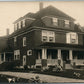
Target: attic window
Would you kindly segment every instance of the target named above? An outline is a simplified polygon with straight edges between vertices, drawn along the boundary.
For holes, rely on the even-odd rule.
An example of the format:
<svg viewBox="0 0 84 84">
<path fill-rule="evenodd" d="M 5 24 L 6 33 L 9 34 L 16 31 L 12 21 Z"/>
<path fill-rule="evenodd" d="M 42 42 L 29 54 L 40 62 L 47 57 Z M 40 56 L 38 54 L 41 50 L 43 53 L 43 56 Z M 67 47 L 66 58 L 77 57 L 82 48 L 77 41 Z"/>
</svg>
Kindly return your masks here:
<svg viewBox="0 0 84 84">
<path fill-rule="evenodd" d="M 19 30 L 21 27 L 21 21 L 19 21 Z"/>
<path fill-rule="evenodd" d="M 25 19 L 23 19 L 22 22 L 22 27 L 25 27 Z"/>
<path fill-rule="evenodd" d="M 65 20 L 65 27 L 69 27 L 69 20 Z"/>
<path fill-rule="evenodd" d="M 58 19 L 56 18 L 52 18 L 53 25 L 57 26 L 58 24 Z"/>
<path fill-rule="evenodd" d="M 17 23 L 15 23 L 14 25 L 14 29 L 16 32 L 17 28 Z"/>
</svg>

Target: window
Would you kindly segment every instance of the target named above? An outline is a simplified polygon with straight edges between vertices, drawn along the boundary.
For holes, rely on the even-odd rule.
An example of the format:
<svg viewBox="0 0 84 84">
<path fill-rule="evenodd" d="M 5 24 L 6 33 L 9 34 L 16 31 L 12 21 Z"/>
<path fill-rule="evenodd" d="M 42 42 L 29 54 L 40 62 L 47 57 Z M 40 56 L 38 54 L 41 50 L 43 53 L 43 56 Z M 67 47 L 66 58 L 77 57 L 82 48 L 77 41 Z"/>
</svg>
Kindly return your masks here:
<svg viewBox="0 0 84 84">
<path fill-rule="evenodd" d="M 17 44 L 16 41 L 17 43 L 17 37 L 15 35 L 14 40 L 14 46 L 18 45 Z"/>
<path fill-rule="evenodd" d="M 52 31 L 48 31 L 42 30 L 42 41 L 45 42 L 55 42 L 55 33 Z"/>
<path fill-rule="evenodd" d="M 17 24 L 18 23 L 14 24 L 14 29 L 16 32 L 17 28 Z"/>
<path fill-rule="evenodd" d="M 49 37 L 49 42 L 53 42 L 54 38 L 53 37 Z"/>
<path fill-rule="evenodd" d="M 16 42 L 17 41 L 17 37 L 14 37 L 14 42 Z"/>
<path fill-rule="evenodd" d="M 22 22 L 22 26 L 25 27 L 25 19 L 23 19 Z"/>
<path fill-rule="evenodd" d="M 27 53 L 28 56 L 32 55 L 32 50 L 28 50 Z"/>
<path fill-rule="evenodd" d="M 14 53 L 14 60 L 20 60 L 20 50 L 15 50 Z"/>
<path fill-rule="evenodd" d="M 65 27 L 69 27 L 69 20 L 65 20 Z"/>
<path fill-rule="evenodd" d="M 19 30 L 21 27 L 21 21 L 19 21 Z"/>
<path fill-rule="evenodd" d="M 66 43 L 73 44 L 78 44 L 78 34 L 73 32 L 69 32 L 71 33 L 67 33 L 66 36 Z"/>
<path fill-rule="evenodd" d="M 23 58 L 23 66 L 26 65 L 26 55 L 24 55 Z"/>
<path fill-rule="evenodd" d="M 58 19 L 56 18 L 52 18 L 53 25 L 57 26 L 58 24 Z"/>
<path fill-rule="evenodd" d="M 47 42 L 47 36 L 43 36 L 42 39 L 44 42 Z"/>
<path fill-rule="evenodd" d="M 26 46 L 26 37 L 23 37 L 23 46 Z"/>
</svg>

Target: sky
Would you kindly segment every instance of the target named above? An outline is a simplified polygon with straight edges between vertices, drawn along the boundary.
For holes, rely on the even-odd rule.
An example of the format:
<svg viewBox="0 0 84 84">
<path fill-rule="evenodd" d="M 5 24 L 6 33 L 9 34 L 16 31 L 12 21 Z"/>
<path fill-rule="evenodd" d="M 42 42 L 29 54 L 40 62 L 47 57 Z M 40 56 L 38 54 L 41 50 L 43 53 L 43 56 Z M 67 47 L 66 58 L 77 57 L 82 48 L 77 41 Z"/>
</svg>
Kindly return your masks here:
<svg viewBox="0 0 84 84">
<path fill-rule="evenodd" d="M 13 31 L 14 33 L 14 27 L 13 22 L 18 19 L 18 18 L 23 16 L 29 12 L 33 12 L 34 13 L 38 11 L 39 9 L 39 2 L 0 2 L 0 36 L 2 36 L 6 35 L 6 30 L 8 27 L 10 31 L 10 35 Z M 82 26 L 84 26 L 84 1 L 48 1 L 50 2 L 45 1 L 44 3 L 43 1 L 43 6 L 44 8 L 50 5 L 51 5 L 57 8 L 70 16 L 76 19 L 75 23 L 78 23 Z"/>
</svg>

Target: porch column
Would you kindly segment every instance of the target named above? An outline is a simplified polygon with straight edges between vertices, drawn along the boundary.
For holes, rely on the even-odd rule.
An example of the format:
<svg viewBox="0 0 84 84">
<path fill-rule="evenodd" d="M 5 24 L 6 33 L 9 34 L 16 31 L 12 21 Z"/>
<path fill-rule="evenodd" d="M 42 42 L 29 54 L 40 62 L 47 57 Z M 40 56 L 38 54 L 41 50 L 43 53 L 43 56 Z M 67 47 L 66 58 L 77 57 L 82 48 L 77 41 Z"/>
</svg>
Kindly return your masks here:
<svg viewBox="0 0 84 84">
<path fill-rule="evenodd" d="M 5 51 L 4 53 L 4 63 L 6 61 L 5 56 L 6 58 Z"/>
<path fill-rule="evenodd" d="M 73 59 L 73 55 L 72 50 L 69 50 L 69 60 L 72 60 Z"/>
<path fill-rule="evenodd" d="M 58 49 L 58 54 L 57 57 L 58 55 L 58 60 L 61 60 L 61 49 Z"/>
<path fill-rule="evenodd" d="M 42 51 L 42 59 L 47 59 L 47 49 L 43 48 Z"/>
</svg>

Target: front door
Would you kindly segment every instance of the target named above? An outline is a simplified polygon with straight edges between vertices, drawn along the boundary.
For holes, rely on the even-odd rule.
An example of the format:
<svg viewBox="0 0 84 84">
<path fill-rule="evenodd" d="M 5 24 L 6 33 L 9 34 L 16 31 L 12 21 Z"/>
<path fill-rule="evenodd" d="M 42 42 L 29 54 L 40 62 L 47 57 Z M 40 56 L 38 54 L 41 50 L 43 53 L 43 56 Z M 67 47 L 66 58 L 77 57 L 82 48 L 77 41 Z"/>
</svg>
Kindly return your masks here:
<svg viewBox="0 0 84 84">
<path fill-rule="evenodd" d="M 23 58 L 23 66 L 26 65 L 26 55 L 24 55 Z"/>
<path fill-rule="evenodd" d="M 64 62 L 69 63 L 69 54 L 66 50 L 65 52 L 62 52 L 62 57 L 63 61 L 66 61 Z"/>
</svg>

